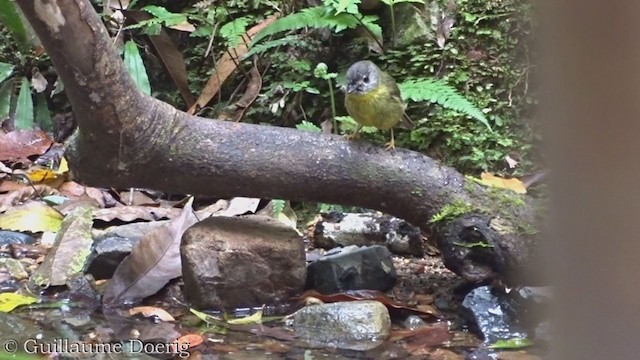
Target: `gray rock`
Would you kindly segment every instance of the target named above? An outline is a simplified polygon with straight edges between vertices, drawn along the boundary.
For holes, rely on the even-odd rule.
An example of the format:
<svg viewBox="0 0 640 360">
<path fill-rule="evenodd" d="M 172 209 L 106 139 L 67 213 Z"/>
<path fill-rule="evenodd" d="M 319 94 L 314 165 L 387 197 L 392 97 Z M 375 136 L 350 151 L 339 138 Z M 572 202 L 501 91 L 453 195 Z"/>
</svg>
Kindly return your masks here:
<svg viewBox="0 0 640 360">
<path fill-rule="evenodd" d="M 323 215 L 323 219 L 316 224 L 314 232 L 314 244 L 325 249 L 355 245 L 359 246 L 374 245 L 385 245 L 393 253 L 400 255 L 411 255 L 420 257 L 424 255 L 421 233 L 419 229 L 403 220 L 391 216 L 372 213 L 331 213 L 327 215 Z"/>
<path fill-rule="evenodd" d="M 512 305 L 511 301 L 507 295 L 498 291 L 493 292 L 490 286 L 482 286 L 472 290 L 464 299 L 462 304 L 463 308 L 467 309 L 472 315 L 478 330 L 483 337 L 485 342 L 490 344 L 499 340 L 503 340 L 515 338 L 527 338 L 527 334 L 518 324 L 518 320 L 510 316 Z"/>
<path fill-rule="evenodd" d="M 12 244 L 24 244 L 31 245 L 36 242 L 32 236 L 18 232 L 8 231 L 0 231 L 0 246 Z"/>
<path fill-rule="evenodd" d="M 162 225 L 167 223 L 167 221 L 157 221 L 153 222 L 142 222 L 110 227 L 104 230 L 93 230 L 92 235 L 95 240 L 92 248 L 92 252 L 87 260 L 86 272 L 92 274 L 95 279 L 108 279 L 112 277 L 117 267 L 130 252 L 134 245 L 148 232 Z"/>
<path fill-rule="evenodd" d="M 343 248 L 337 248 L 330 251 L 322 258 L 310 264 L 307 268 L 308 275 L 306 287 L 314 289 L 324 294 L 336 293 L 347 290 L 365 289 L 386 291 L 392 288 L 397 278 L 396 271 L 390 253 L 386 247 L 376 245 L 365 247 L 350 246 Z"/>
<path fill-rule="evenodd" d="M 184 292 L 188 301 L 197 308 L 211 308 L 225 310 L 241 307 L 259 306 L 263 304 L 271 304 L 288 298 L 301 292 L 304 286 L 306 272 L 304 246 L 301 236 L 293 229 L 269 217 L 250 215 L 241 217 L 211 217 L 196 224 L 186 231 L 182 240 L 181 251 Z"/>
<path fill-rule="evenodd" d="M 354 301 L 308 306 L 299 310 L 292 315 L 294 332 L 299 339 L 312 346 L 321 347 L 334 347 L 344 349 L 359 350 L 363 351 L 373 349 L 382 343 L 389 335 L 391 323 L 387 308 L 382 303 L 375 301 Z"/>
</svg>

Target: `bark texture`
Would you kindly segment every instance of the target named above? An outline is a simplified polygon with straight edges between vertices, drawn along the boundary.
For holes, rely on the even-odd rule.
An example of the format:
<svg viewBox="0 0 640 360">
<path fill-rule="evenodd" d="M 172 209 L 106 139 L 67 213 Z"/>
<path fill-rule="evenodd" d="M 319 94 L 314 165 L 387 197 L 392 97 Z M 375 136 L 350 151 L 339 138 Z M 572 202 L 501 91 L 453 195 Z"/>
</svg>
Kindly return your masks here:
<svg viewBox="0 0 640 360">
<path fill-rule="evenodd" d="M 404 219 L 422 228 L 434 230 L 447 266 L 473 282 L 507 277 L 513 281 L 520 281 L 516 271 L 526 265 L 532 251 L 532 234 L 521 229 L 534 229 L 538 226 L 533 202 L 525 197 L 510 195 L 519 205 L 497 201 L 493 193 L 466 179 L 458 172 L 418 153 L 399 149 L 393 153 L 364 142 L 350 142 L 338 136 L 304 132 L 292 129 L 220 121 L 191 116 L 138 91 L 124 68 L 101 21 L 88 0 L 17 0 L 47 50 L 62 80 L 78 120 L 79 129 L 69 143 L 67 155 L 72 172 L 80 180 L 89 185 L 117 187 L 145 187 L 177 193 L 204 194 L 222 197 L 243 196 L 314 201 L 359 206 L 379 210 Z M 449 204 L 466 204 L 470 214 L 458 214 L 435 224 L 431 222 L 434 215 L 444 212 Z M 466 240 L 485 242 L 489 247 L 459 245 Z"/>
</svg>

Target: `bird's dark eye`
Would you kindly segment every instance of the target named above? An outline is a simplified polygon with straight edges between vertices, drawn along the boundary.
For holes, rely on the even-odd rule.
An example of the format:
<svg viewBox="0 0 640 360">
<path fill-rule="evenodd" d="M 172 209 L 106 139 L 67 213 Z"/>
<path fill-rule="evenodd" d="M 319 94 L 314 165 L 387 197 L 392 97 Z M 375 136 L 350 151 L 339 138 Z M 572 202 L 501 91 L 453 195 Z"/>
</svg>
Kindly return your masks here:
<svg viewBox="0 0 640 360">
<path fill-rule="evenodd" d="M 363 78 L 363 80 L 365 83 L 369 82 L 369 77 L 365 75 Z"/>
</svg>

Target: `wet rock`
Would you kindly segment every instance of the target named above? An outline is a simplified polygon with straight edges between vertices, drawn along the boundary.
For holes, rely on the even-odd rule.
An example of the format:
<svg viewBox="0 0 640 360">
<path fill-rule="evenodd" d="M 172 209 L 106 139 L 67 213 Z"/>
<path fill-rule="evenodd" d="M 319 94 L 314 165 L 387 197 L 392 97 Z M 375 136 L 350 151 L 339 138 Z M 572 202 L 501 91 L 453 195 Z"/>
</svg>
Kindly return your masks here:
<svg viewBox="0 0 640 360">
<path fill-rule="evenodd" d="M 7 231 L 0 231 L 0 246 L 12 244 L 21 244 L 32 245 L 37 241 L 29 235 L 17 232 Z"/>
<path fill-rule="evenodd" d="M 129 238 L 115 237 L 108 237 L 95 240 L 93 245 L 92 252 L 87 260 L 87 268 L 86 272 L 92 275 L 97 279 L 108 279 L 112 277 L 117 267 L 131 251 L 137 241 Z"/>
<path fill-rule="evenodd" d="M 510 315 L 512 306 L 511 299 L 504 293 L 497 291 L 492 291 L 490 286 L 483 286 L 474 289 L 466 296 L 462 304 L 463 308 L 467 309 L 472 315 L 478 330 L 483 337 L 485 343 L 494 343 L 498 340 L 503 340 L 515 338 L 528 338 L 527 334 L 517 323 L 517 319 Z"/>
<path fill-rule="evenodd" d="M 0 258 L 0 273 L 7 273 L 12 279 L 17 280 L 23 280 L 28 278 L 28 274 L 21 262 L 15 259 L 11 258 Z"/>
<path fill-rule="evenodd" d="M 410 330 L 414 330 L 428 325 L 423 319 L 416 315 L 409 315 L 402 323 L 404 327 Z"/>
<path fill-rule="evenodd" d="M 401 219 L 389 216 L 372 213 L 331 213 L 323 216 L 323 219 L 316 224 L 314 232 L 314 242 L 317 246 L 328 249 L 353 245 L 361 246 L 370 245 L 385 245 L 393 253 L 400 255 L 410 255 L 422 257 L 424 252 L 421 234 L 420 230 Z"/>
<path fill-rule="evenodd" d="M 251 215 L 240 217 L 214 217 L 203 220 L 187 230 L 183 237 L 181 247 L 182 267 L 185 297 L 197 308 L 233 309 L 239 307 L 259 306 L 263 304 L 272 304 L 302 292 L 306 275 L 304 246 L 301 236 L 293 229 L 269 217 Z"/>
<path fill-rule="evenodd" d="M 130 252 L 134 245 L 148 232 L 166 223 L 166 221 L 158 221 L 156 222 L 143 222 L 111 227 L 104 230 L 93 230 L 92 235 L 95 240 L 92 248 L 92 252 L 87 260 L 86 271 L 92 275 L 97 279 L 108 279 L 112 277 L 117 267 Z"/>
<path fill-rule="evenodd" d="M 84 308 L 89 309 L 97 309 L 100 305 L 100 297 L 92 282 L 93 280 L 90 275 L 86 275 L 82 273 L 71 275 L 66 283 L 68 290 L 68 298 L 76 302 L 83 304 Z"/>
<path fill-rule="evenodd" d="M 392 288 L 397 278 L 396 271 L 390 254 L 386 247 L 377 245 L 364 247 L 351 246 L 333 249 L 320 259 L 310 264 L 307 269 L 307 288 L 312 288 L 324 294 L 329 294 L 349 290 L 365 289 L 386 291 Z"/>
<path fill-rule="evenodd" d="M 342 302 L 309 306 L 301 309 L 292 315 L 294 330 L 299 339 L 312 346 L 323 347 L 335 347 L 343 349 L 360 350 L 367 350 L 372 349 L 381 344 L 389 335 L 391 323 L 387 308 L 378 301 L 355 301 L 353 302 Z"/>
<path fill-rule="evenodd" d="M 395 44 L 400 47 L 410 45 L 419 42 L 423 43 L 435 39 L 435 32 L 432 27 L 430 21 L 430 14 L 425 5 L 405 3 L 394 6 L 394 11 L 396 19 L 396 30 L 397 32 Z"/>
</svg>

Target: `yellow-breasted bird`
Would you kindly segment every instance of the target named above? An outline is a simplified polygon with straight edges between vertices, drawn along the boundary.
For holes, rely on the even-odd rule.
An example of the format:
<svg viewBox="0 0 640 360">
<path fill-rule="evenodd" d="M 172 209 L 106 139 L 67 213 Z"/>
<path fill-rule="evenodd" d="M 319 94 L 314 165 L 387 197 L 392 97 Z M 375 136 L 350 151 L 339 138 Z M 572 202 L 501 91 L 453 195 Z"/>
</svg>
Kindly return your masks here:
<svg viewBox="0 0 640 360">
<path fill-rule="evenodd" d="M 379 69 L 372 61 L 360 61 L 351 65 L 347 71 L 346 77 L 347 83 L 347 92 L 345 98 L 345 105 L 349 114 L 358 124 L 354 133 L 347 137 L 351 139 L 356 138 L 359 131 L 363 126 L 373 126 L 382 130 L 391 130 L 391 137 L 390 142 L 386 144 L 387 149 L 395 149 L 393 127 L 402 121 L 405 126 L 411 127 L 411 124 L 405 116 L 404 111 L 406 107 L 402 100 L 400 91 L 394 79 L 389 74 Z"/>
</svg>

